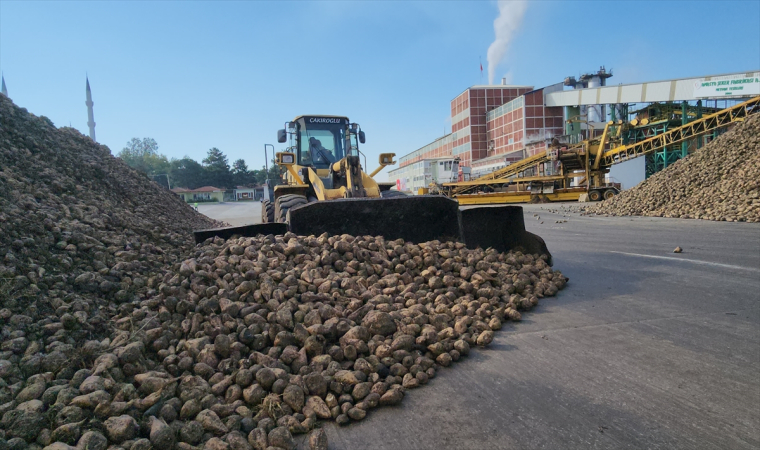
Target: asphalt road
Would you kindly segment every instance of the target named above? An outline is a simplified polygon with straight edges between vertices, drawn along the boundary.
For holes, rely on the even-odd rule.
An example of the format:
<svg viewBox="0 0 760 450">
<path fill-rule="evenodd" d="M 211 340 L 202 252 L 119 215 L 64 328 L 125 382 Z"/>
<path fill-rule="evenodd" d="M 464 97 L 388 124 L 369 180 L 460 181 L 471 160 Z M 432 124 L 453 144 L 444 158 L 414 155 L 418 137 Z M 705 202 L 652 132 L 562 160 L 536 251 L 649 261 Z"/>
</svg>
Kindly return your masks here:
<svg viewBox="0 0 760 450">
<path fill-rule="evenodd" d="M 557 206 L 527 205 L 525 211 L 527 229 L 543 237 L 554 257 L 554 267 L 570 278 L 569 284 L 556 298 L 545 299 L 519 323 L 506 325 L 488 349 L 475 351 L 452 367 L 442 370 L 427 386 L 408 392 L 401 406 L 373 410 L 364 421 L 344 427 L 325 423 L 331 449 L 605 449 L 616 448 L 709 449 L 760 449 L 760 225 L 675 219 L 583 217 L 575 213 L 557 214 L 546 211 Z M 681 254 L 671 253 L 676 246 L 684 248 Z"/>
</svg>

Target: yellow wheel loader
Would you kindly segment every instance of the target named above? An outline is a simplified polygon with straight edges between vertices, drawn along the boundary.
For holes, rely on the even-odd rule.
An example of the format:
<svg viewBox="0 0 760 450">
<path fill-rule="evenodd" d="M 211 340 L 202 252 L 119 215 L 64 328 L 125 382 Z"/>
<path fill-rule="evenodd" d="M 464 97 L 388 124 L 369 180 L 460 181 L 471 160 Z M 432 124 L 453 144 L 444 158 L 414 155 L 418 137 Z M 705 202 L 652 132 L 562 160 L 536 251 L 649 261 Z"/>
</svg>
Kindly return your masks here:
<svg viewBox="0 0 760 450">
<path fill-rule="evenodd" d="M 365 144 L 365 134 L 357 124 L 342 116 L 306 115 L 297 117 L 278 132 L 278 143 L 290 143 L 286 150 L 276 154 L 276 164 L 285 169 L 282 182 L 269 191 L 269 199 L 262 202 L 261 224 L 196 231 L 195 238 L 198 243 L 215 236 L 226 238 L 236 235 L 281 234 L 290 231 L 299 235 L 318 235 L 326 232 L 333 235 L 380 235 L 392 240 L 401 239 L 417 243 L 435 240 L 464 242 L 469 248 L 492 247 L 502 252 L 519 247 L 528 252 L 546 254 L 551 264 L 551 257 L 542 239 L 525 231 L 522 207 L 512 206 L 471 208 L 460 210 L 457 201 L 438 195 L 408 195 L 392 189 L 395 183 L 379 183 L 374 178 L 384 167 L 394 164 L 394 153 L 380 153 L 378 168 L 368 174 L 363 171 L 359 144 Z"/>
<path fill-rule="evenodd" d="M 394 183 L 378 183 L 373 178 L 383 167 L 395 163 L 393 153 L 380 154 L 380 166 L 371 174 L 366 174 L 362 170 L 358 145 L 365 142 L 365 136 L 358 124 L 352 123 L 346 117 L 334 116 L 299 116 L 278 132 L 278 142 L 283 143 L 290 142 L 286 152 L 276 153 L 276 163 L 286 169 L 282 185 L 276 185 L 270 195 L 271 201 L 265 201 L 262 207 L 262 223 L 278 222 L 289 223 L 287 215 L 290 210 L 305 204 L 339 199 L 360 198 L 384 198 L 392 196 L 405 196 L 400 192 L 390 190 Z"/>
</svg>

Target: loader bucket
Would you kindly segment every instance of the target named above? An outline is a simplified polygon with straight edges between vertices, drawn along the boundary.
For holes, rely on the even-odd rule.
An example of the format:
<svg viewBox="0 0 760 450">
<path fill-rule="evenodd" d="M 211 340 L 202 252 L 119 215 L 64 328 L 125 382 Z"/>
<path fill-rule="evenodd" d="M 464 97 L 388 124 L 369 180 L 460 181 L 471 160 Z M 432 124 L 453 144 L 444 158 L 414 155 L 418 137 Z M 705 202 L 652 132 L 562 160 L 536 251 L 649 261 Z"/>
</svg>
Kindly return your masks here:
<svg viewBox="0 0 760 450">
<path fill-rule="evenodd" d="M 367 235 L 382 236 L 390 240 L 401 239 L 417 243 L 435 240 L 447 241 L 452 240 L 459 240 L 460 232 L 458 224 L 458 203 L 450 198 L 436 196 L 410 196 L 406 197 L 342 199 L 311 203 L 290 209 L 290 230 L 299 235 L 319 235 L 325 232 L 334 235 L 348 234 L 355 236 Z"/>
<path fill-rule="evenodd" d="M 513 249 L 522 249 L 525 253 L 536 254 L 545 254 L 548 258 L 547 263 L 552 264 L 551 256 L 542 238 L 525 230 L 522 206 L 499 206 L 497 207 L 477 207 L 460 210 L 460 221 L 462 228 L 462 241 L 470 248 L 480 247 L 485 248 L 492 247 L 503 252 Z"/>
<path fill-rule="evenodd" d="M 436 240 L 462 242 L 470 249 L 491 247 L 503 253 L 516 248 L 532 254 L 546 254 L 551 265 L 551 255 L 541 238 L 525 230 L 522 208 L 517 206 L 477 207 L 460 210 L 457 200 L 435 195 L 421 195 L 404 197 L 343 199 L 311 203 L 296 207 L 289 211 L 290 224 L 274 223 L 194 231 L 196 243 L 200 243 L 211 237 L 229 238 L 233 236 L 249 236 L 273 234 L 280 235 L 290 231 L 298 235 L 319 235 L 326 232 L 331 235 L 382 236 L 389 240 L 402 239 L 410 242 L 419 243 Z"/>
<path fill-rule="evenodd" d="M 431 195 L 371 199 L 346 199 L 306 204 L 290 210 L 290 231 L 300 235 L 318 235 L 325 232 L 334 235 L 346 234 L 353 235 L 379 235 L 391 240 L 400 239 L 416 243 L 434 240 L 463 242 L 470 249 L 492 247 L 501 252 L 517 249 L 533 254 L 546 254 L 551 265 L 551 255 L 541 238 L 525 230 L 522 208 L 518 206 L 478 207 L 460 210 L 457 201 L 446 197 Z"/>
</svg>

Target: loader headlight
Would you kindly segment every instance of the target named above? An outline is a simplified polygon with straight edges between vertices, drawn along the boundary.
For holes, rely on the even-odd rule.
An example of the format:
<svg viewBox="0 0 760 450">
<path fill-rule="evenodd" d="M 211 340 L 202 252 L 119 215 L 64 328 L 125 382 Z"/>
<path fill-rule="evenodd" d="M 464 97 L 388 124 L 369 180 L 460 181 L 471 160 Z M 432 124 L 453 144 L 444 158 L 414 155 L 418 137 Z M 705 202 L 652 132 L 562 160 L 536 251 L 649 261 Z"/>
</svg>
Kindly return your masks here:
<svg viewBox="0 0 760 450">
<path fill-rule="evenodd" d="M 276 155 L 276 160 L 278 164 L 289 166 L 295 164 L 295 154 L 291 152 L 278 152 Z"/>
<path fill-rule="evenodd" d="M 396 155 L 393 153 L 381 153 L 379 157 L 379 164 L 382 165 L 388 165 L 395 164 L 395 160 L 394 162 L 393 159 Z"/>
</svg>

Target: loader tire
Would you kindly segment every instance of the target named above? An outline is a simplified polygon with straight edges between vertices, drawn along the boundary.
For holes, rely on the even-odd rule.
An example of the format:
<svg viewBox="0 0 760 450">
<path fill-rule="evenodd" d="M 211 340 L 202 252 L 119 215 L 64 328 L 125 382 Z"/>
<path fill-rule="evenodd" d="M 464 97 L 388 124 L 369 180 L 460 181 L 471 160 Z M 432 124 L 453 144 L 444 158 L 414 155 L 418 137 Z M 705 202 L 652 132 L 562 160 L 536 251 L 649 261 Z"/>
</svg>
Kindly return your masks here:
<svg viewBox="0 0 760 450">
<path fill-rule="evenodd" d="M 591 190 L 589 193 L 589 200 L 595 202 L 601 200 L 602 196 L 601 192 L 598 190 Z"/>
<path fill-rule="evenodd" d="M 307 204 L 308 200 L 305 196 L 296 194 L 285 194 L 275 200 L 275 213 L 276 221 L 282 223 L 287 223 L 287 214 L 290 209 L 302 205 Z"/>
<path fill-rule="evenodd" d="M 609 189 L 605 191 L 604 190 L 603 196 L 604 200 L 608 200 L 614 197 L 618 193 L 613 189 Z"/>
<path fill-rule="evenodd" d="M 402 192 L 395 190 L 388 190 L 380 192 L 382 198 L 387 198 L 402 197 L 406 197 L 407 195 Z"/>
<path fill-rule="evenodd" d="M 261 223 L 274 223 L 274 214 L 275 216 L 274 205 L 268 200 L 263 200 L 261 204 Z"/>
</svg>

